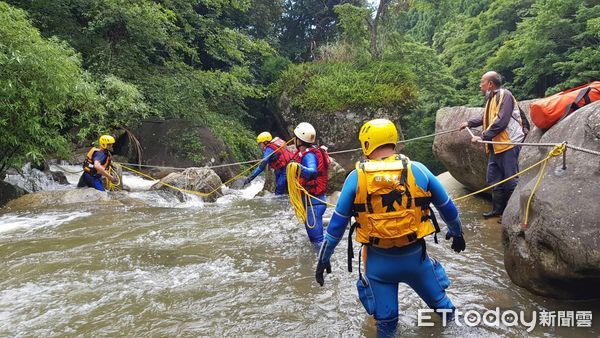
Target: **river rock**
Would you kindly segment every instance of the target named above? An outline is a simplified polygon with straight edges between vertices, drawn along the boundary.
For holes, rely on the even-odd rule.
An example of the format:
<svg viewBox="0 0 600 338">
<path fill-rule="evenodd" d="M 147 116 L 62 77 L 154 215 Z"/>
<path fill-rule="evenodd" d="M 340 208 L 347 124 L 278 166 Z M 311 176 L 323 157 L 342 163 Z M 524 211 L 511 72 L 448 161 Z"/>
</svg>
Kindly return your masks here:
<svg viewBox="0 0 600 338">
<path fill-rule="evenodd" d="M 203 193 L 209 193 L 218 187 L 217 191 L 209 196 L 202 196 L 203 200 L 209 202 L 214 202 L 218 197 L 223 196 L 220 188 L 222 182 L 218 175 L 211 169 L 207 168 L 199 168 L 194 167 L 186 169 L 180 173 L 172 173 L 162 179 L 151 187 L 151 190 L 173 190 L 182 199 L 182 193 L 163 184 L 160 183 L 165 183 L 176 187 L 182 189 L 200 192 Z"/>
<path fill-rule="evenodd" d="M 4 206 L 10 201 L 18 198 L 28 193 L 23 189 L 17 186 L 4 181 L 0 181 L 0 207 Z"/>
<path fill-rule="evenodd" d="M 94 204 L 115 204 L 120 205 L 121 203 L 115 200 L 111 199 L 107 192 L 103 192 L 92 188 L 77 188 L 79 189 L 61 190 L 56 190 L 44 191 L 27 194 L 9 202 L 6 206 L 11 209 L 31 209 L 73 204 L 83 204 L 87 205 Z"/>
<path fill-rule="evenodd" d="M 342 150 L 360 148 L 360 144 L 358 140 L 359 129 L 368 120 L 379 118 L 386 118 L 394 121 L 398 130 L 400 139 L 404 139 L 400 125 L 400 114 L 394 111 L 387 111 L 383 109 L 351 109 L 330 113 L 324 113 L 309 111 L 302 111 L 292 107 L 289 96 L 284 92 L 278 99 L 275 105 L 276 115 L 275 121 L 280 125 L 279 129 L 287 131 L 287 140 L 293 136 L 293 129 L 301 122 L 309 122 L 314 126 L 317 132 L 317 140 L 319 144 L 327 146 L 330 152 L 338 150 Z M 362 152 L 358 149 L 357 151 L 340 154 L 335 155 L 338 162 L 345 170 L 352 170 L 356 161 L 362 158 Z M 404 147 L 401 143 L 397 149 L 399 151 Z"/>
<path fill-rule="evenodd" d="M 140 126 L 132 134 L 139 143 L 139 149 L 133 138 L 127 133 L 119 137 L 114 146 L 114 153 L 126 156 L 131 163 L 137 163 L 139 159 L 138 149 L 141 150 L 141 159 L 143 164 L 150 165 L 183 168 L 227 164 L 237 162 L 231 151 L 221 138 L 214 134 L 209 128 L 190 121 L 179 119 L 149 119 L 142 122 Z M 223 182 L 238 174 L 241 169 L 239 165 L 234 165 L 213 169 Z M 259 150 L 257 146 L 257 155 Z"/>
<path fill-rule="evenodd" d="M 328 186 L 327 188 L 328 194 L 332 193 L 336 191 L 341 191 L 343 185 L 345 181 L 346 175 L 346 171 L 343 166 L 338 163 L 334 158 L 329 158 L 331 159 L 331 163 L 328 169 Z"/>
<path fill-rule="evenodd" d="M 505 268 L 513 282 L 537 294 L 564 299 L 590 299 L 600 297 L 600 245 L 600 157 L 582 152 L 569 149 L 567 153 L 567 169 L 562 171 L 562 157 L 554 158 L 549 161 L 538 189 L 533 197 L 529 213 L 528 227 L 523 229 L 524 215 L 528 199 L 535 184 L 539 170 L 535 169 L 520 176 L 520 181 L 502 217 Z M 545 142 L 558 143 L 565 141 L 572 145 L 600 151 L 600 101 L 582 108 L 545 132 L 535 128 L 528 137 L 528 142 Z M 550 148 L 524 147 L 520 155 L 520 167 L 525 168 L 542 159 L 547 155 Z"/>
<path fill-rule="evenodd" d="M 436 157 L 450 173 L 453 177 L 471 190 L 478 190 L 487 186 L 486 180 L 487 162 L 487 157 L 484 149 L 481 144 L 474 144 L 470 142 L 471 137 L 468 131 L 464 130 L 442 135 L 437 135 L 434 139 L 433 148 L 433 152 Z M 457 128 L 460 123 L 483 114 L 483 108 L 466 107 L 461 106 L 459 107 L 446 107 L 439 109 L 436 115 L 436 133 L 451 130 Z M 520 101 L 519 106 L 529 118 L 529 104 L 536 100 Z M 480 135 L 480 131 L 474 131 L 474 135 Z"/>
<path fill-rule="evenodd" d="M 263 188 L 257 195 L 258 196 L 265 196 L 271 193 L 274 193 L 276 188 L 274 171 L 268 165 L 263 172 L 264 172 L 265 178 L 265 182 Z"/>
</svg>

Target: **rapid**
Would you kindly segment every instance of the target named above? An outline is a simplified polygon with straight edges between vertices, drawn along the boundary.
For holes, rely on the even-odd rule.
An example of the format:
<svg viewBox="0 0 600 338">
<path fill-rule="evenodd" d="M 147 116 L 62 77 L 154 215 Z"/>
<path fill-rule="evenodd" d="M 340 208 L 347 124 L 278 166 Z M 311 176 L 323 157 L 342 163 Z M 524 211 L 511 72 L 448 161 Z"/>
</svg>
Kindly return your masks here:
<svg viewBox="0 0 600 338">
<path fill-rule="evenodd" d="M 338 247 L 332 259 L 333 273 L 326 276 L 324 288 L 314 281 L 315 253 L 307 238 L 304 226 L 297 224 L 287 197 L 255 197 L 263 186 L 259 178 L 243 190 L 225 189 L 225 195 L 213 203 L 204 203 L 200 198 L 188 195 L 184 203 L 164 192 L 148 191 L 152 182 L 126 174 L 123 181 L 133 189 L 128 195 L 146 202 L 145 206 L 50 205 L 40 210 L 0 210 L 0 336 L 293 336 L 336 336 L 375 337 L 374 326 L 356 296 L 357 261 L 355 257 L 353 274 L 347 271 L 346 238 Z M 600 314 L 600 302 L 567 302 L 538 297 L 512 283 L 504 269 L 501 227 L 495 220 L 482 221 L 479 214 L 489 206 L 485 200 L 473 198 L 458 203 L 467 243 L 466 252 L 455 254 L 442 234 L 437 245 L 428 237 L 428 253 L 442 262 L 452 283 L 447 291 L 454 304 L 462 311 L 474 310 L 481 313 L 497 308 L 524 311 L 528 320 L 534 311 L 592 311 L 594 315 Z M 524 326 L 487 326 L 469 327 L 452 323 L 444 328 L 436 317 L 434 327 L 417 327 L 417 310 L 426 306 L 408 286 L 401 286 L 399 294 L 401 311 L 398 335 L 425 336 L 536 336 L 541 337 L 596 336 L 600 334 L 600 318 L 594 318 L 591 328 L 545 327 L 539 325 L 529 334 Z M 78 177 L 66 175 L 72 185 L 65 188 L 72 189 Z M 334 208 L 328 207 L 325 217 L 330 218 Z"/>
</svg>

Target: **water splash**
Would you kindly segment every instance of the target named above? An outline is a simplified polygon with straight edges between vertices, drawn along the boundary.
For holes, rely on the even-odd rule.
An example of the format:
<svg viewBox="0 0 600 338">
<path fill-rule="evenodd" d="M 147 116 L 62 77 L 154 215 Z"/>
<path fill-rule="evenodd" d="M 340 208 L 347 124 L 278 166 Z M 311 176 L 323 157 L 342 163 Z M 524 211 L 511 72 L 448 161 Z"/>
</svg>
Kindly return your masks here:
<svg viewBox="0 0 600 338">
<path fill-rule="evenodd" d="M 19 230 L 25 230 L 29 231 L 40 228 L 49 227 L 56 227 L 66 223 L 69 223 L 80 218 L 90 216 L 92 212 L 74 211 L 76 212 L 70 211 L 66 212 L 52 212 L 39 214 L 35 213 L 10 213 L 0 216 L 0 233 L 4 233 Z"/>
</svg>

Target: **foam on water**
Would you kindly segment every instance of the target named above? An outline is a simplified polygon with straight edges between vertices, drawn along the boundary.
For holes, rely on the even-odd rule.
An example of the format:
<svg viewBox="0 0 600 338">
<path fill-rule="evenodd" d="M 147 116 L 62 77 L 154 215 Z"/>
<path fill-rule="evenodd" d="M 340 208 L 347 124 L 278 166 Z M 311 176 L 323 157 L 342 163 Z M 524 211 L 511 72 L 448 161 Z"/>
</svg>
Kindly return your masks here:
<svg viewBox="0 0 600 338">
<path fill-rule="evenodd" d="M 264 185 L 264 178 L 259 177 L 254 180 L 247 186 L 244 188 L 239 190 L 226 187 L 226 186 L 222 187 L 223 196 L 217 199 L 216 203 L 221 204 L 227 204 L 237 200 L 252 199 L 263 189 Z"/>
<path fill-rule="evenodd" d="M 62 172 L 71 186 L 76 186 L 82 173 L 82 167 L 81 165 L 59 164 L 61 165 L 52 164 L 48 166 L 51 172 Z"/>
<path fill-rule="evenodd" d="M 3 233 L 18 230 L 30 230 L 43 227 L 55 227 L 79 218 L 90 216 L 91 212 L 77 211 L 71 211 L 67 212 L 51 212 L 38 214 L 28 213 L 23 214 L 15 213 L 11 213 L 0 216 L 0 233 Z"/>
<path fill-rule="evenodd" d="M 123 172 L 123 184 L 128 187 L 129 187 L 131 191 L 145 191 L 149 190 L 151 186 L 160 181 L 161 180 L 150 180 L 128 172 Z"/>
</svg>

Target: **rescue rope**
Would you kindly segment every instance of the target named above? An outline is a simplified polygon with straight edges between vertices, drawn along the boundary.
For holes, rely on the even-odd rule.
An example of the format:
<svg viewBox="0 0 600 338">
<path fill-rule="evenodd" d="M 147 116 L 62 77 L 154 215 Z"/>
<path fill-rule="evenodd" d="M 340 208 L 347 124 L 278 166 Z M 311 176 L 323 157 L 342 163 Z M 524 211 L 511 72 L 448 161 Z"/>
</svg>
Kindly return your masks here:
<svg viewBox="0 0 600 338">
<path fill-rule="evenodd" d="M 251 166 L 242 171 L 238 174 L 233 177 L 207 193 L 200 192 L 192 190 L 180 188 L 161 181 L 157 182 L 165 186 L 178 191 L 192 194 L 197 195 L 202 197 L 206 197 L 210 196 L 218 191 L 222 187 L 244 175 L 251 170 L 258 166 L 263 161 L 268 160 L 271 156 L 279 151 L 288 144 L 294 140 L 293 138 L 288 141 L 279 147 L 266 157 L 264 159 L 257 162 Z M 148 178 L 152 180 L 157 180 L 150 176 L 132 168 L 127 166 L 122 163 L 118 163 L 125 169 L 144 177 Z"/>
<path fill-rule="evenodd" d="M 422 136 L 417 137 L 398 141 L 397 144 L 407 143 L 419 140 L 456 132 L 461 130 L 459 128 L 449 130 L 430 134 Z M 211 166 L 205 166 L 205 168 L 211 169 L 216 168 L 254 163 L 263 161 L 263 158 L 258 160 L 251 160 L 247 161 L 230 163 Z M 188 169 L 182 167 L 162 166 L 137 164 L 133 163 L 122 163 L 120 164 L 131 166 L 153 168 L 172 169 L 179 170 L 183 170 Z M 363 148 L 354 148 L 352 149 L 343 150 L 328 152 L 330 155 L 340 154 L 359 151 Z M 288 143 L 292 141 L 290 140 Z"/>
<path fill-rule="evenodd" d="M 113 183 L 109 178 L 104 177 L 106 189 L 109 191 L 114 191 L 121 190 L 120 186 L 121 184 L 121 179 L 118 175 L 113 176 L 117 178 L 117 182 Z M 112 177 L 113 175 L 113 167 L 112 165 L 108 167 L 107 173 Z M 115 163 L 113 163 L 117 165 L 119 164 Z"/>
<path fill-rule="evenodd" d="M 557 144 L 548 154 L 545 158 L 537 162 L 525 169 L 520 171 L 517 173 L 496 183 L 479 190 L 457 198 L 453 199 L 453 201 L 457 202 L 464 199 L 468 198 L 491 189 L 512 179 L 542 164 L 547 162 L 551 158 L 561 155 L 566 149 L 566 144 Z"/>
<path fill-rule="evenodd" d="M 63 172 L 65 172 L 71 174 L 78 174 L 84 171 L 82 169 L 75 171 L 71 171 L 66 169 L 60 165 L 54 164 L 54 166 L 55 166 L 61 170 Z"/>
<path fill-rule="evenodd" d="M 300 223 L 306 223 L 307 217 L 307 211 L 304 205 L 303 200 L 303 196 L 302 191 L 300 187 L 299 181 L 301 172 L 299 163 L 294 162 L 290 162 L 287 166 L 286 170 L 286 174 L 288 190 L 289 198 L 294 211 L 295 215 Z"/>
<path fill-rule="evenodd" d="M 410 142 L 428 138 L 435 137 L 435 136 L 447 134 L 459 131 L 461 129 L 459 128 L 449 130 L 435 133 L 408 139 L 398 141 L 397 144 L 408 143 Z M 352 149 L 344 150 L 329 152 L 330 156 L 331 155 L 346 153 L 358 151 L 362 151 L 362 148 L 354 148 Z"/>
<path fill-rule="evenodd" d="M 290 162 L 286 169 L 286 174 L 289 198 L 294 210 L 296 216 L 300 223 L 305 223 L 308 228 L 313 229 L 316 225 L 316 217 L 312 202 L 313 199 L 329 206 L 335 207 L 335 204 L 331 204 L 312 195 L 299 183 L 301 173 L 300 164 L 296 162 Z M 307 221 L 308 218 L 307 211 L 309 207 L 311 209 L 315 223 L 311 226 Z"/>
</svg>

